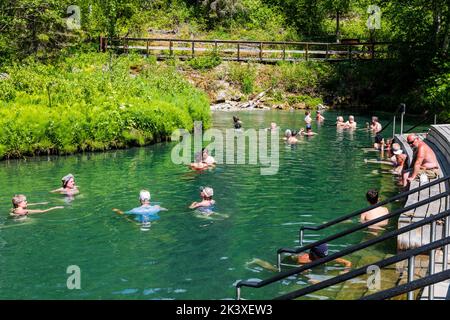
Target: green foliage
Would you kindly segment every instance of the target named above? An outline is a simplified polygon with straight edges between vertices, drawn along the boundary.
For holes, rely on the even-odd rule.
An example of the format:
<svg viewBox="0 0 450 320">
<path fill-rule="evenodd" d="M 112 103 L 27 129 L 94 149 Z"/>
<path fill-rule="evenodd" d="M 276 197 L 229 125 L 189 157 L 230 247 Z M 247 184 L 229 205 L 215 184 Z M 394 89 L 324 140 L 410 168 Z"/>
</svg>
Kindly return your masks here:
<svg viewBox="0 0 450 320">
<path fill-rule="evenodd" d="M 195 89 L 177 73 L 174 68 L 156 64 L 154 59 L 146 59 L 133 55 L 115 58 L 112 68 L 108 65 L 109 57 L 105 54 L 84 54 L 67 58 L 54 65 L 49 65 L 33 62 L 22 65 L 14 65 L 6 69 L 9 77 L 0 81 L 0 92 L 9 93 L 0 97 L 0 157 L 18 157 L 26 155 L 57 153 L 61 154 L 87 150 L 103 150 L 134 145 L 142 145 L 167 139 L 176 128 L 192 129 L 194 120 L 203 121 L 206 127 L 210 124 L 209 103 L 205 94 Z M 52 102 L 49 108 L 49 95 Z"/>
<path fill-rule="evenodd" d="M 236 63 L 231 65 L 229 75 L 231 81 L 239 85 L 240 85 L 241 89 L 244 94 L 251 94 L 254 90 L 255 81 L 257 76 L 257 70 L 255 66 L 249 63 L 242 64 Z"/>
<path fill-rule="evenodd" d="M 196 70 L 208 70 L 213 68 L 221 64 L 222 60 L 217 54 L 213 52 L 212 54 L 203 56 L 196 57 L 189 60 L 188 60 L 187 64 L 192 68 Z"/>
</svg>

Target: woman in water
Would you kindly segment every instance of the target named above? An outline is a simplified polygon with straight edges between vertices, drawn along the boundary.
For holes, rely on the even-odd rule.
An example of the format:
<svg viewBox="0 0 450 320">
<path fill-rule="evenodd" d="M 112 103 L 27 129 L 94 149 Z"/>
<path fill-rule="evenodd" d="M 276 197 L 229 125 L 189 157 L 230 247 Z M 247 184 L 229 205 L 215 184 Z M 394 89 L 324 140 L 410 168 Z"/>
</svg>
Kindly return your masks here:
<svg viewBox="0 0 450 320">
<path fill-rule="evenodd" d="M 79 193 L 78 187 L 75 184 L 74 176 L 72 174 L 68 174 L 62 178 L 62 187 L 52 191 L 50 192 L 55 193 L 63 194 L 71 196 Z"/>
<path fill-rule="evenodd" d="M 198 209 L 203 213 L 207 215 L 209 215 L 213 213 L 213 208 L 215 204 L 215 200 L 212 199 L 214 194 L 213 188 L 209 187 L 202 187 L 201 190 L 200 194 L 202 201 L 198 202 L 194 202 L 188 207 L 191 209 Z"/>
<path fill-rule="evenodd" d="M 21 217 L 26 217 L 28 214 L 43 213 L 57 209 L 61 209 L 65 207 L 60 206 L 52 207 L 48 209 L 42 209 L 44 210 L 36 209 L 33 210 L 29 209 L 28 210 L 28 206 L 41 205 L 47 204 L 47 202 L 40 203 L 28 204 L 27 199 L 25 195 L 15 195 L 12 199 L 13 208 L 11 211 L 11 216 L 16 218 Z"/>
</svg>

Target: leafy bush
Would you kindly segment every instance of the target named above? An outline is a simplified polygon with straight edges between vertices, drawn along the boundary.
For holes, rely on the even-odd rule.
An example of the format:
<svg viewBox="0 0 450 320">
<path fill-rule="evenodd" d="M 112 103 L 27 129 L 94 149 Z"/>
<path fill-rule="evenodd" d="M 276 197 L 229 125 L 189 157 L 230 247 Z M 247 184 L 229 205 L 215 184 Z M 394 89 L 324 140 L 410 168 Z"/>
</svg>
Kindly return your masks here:
<svg viewBox="0 0 450 320">
<path fill-rule="evenodd" d="M 256 67 L 249 63 L 243 64 L 245 65 L 239 64 L 231 64 L 229 72 L 229 76 L 232 82 L 239 84 L 243 93 L 248 95 L 254 91 L 254 86 L 257 74 Z"/>
<path fill-rule="evenodd" d="M 6 70 L 10 77 L 0 82 L 0 157 L 19 157 L 28 155 L 57 153 L 61 154 L 87 150 L 104 150 L 135 145 L 143 145 L 168 138 L 174 129 L 181 128 L 192 130 L 194 120 L 202 121 L 206 127 L 210 124 L 209 103 L 205 94 L 196 89 L 177 74 L 175 68 L 155 64 L 154 60 L 132 55 L 114 58 L 112 66 L 109 66 L 109 57 L 105 54 L 92 53 L 73 56 L 52 65 L 30 62 L 22 66 L 14 65 Z"/>
<path fill-rule="evenodd" d="M 188 60 L 187 64 L 191 67 L 196 70 L 208 70 L 213 68 L 221 64 L 222 60 L 221 59 L 218 55 L 213 54 L 213 55 L 204 56 L 196 57 L 192 59 Z"/>
</svg>

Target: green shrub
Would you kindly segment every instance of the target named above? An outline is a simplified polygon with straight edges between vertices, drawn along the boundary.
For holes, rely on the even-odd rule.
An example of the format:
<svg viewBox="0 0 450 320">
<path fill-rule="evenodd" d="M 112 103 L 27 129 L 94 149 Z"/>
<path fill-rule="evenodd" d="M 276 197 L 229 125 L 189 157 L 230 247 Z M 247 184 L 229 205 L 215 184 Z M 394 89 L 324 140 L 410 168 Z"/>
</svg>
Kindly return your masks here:
<svg viewBox="0 0 450 320">
<path fill-rule="evenodd" d="M 53 66 L 37 63 L 30 61 L 21 66 L 14 65 L 7 69 L 10 79 L 0 81 L 0 92 L 6 92 L 0 99 L 0 158 L 29 155 L 57 153 L 62 154 L 88 150 L 104 150 L 135 145 L 143 145 L 165 139 L 177 128 L 192 129 L 194 120 L 202 121 L 207 128 L 210 123 L 209 101 L 205 94 L 196 89 L 179 75 L 174 68 L 156 64 L 154 60 L 132 55 L 112 58 L 113 64 L 109 66 L 110 60 L 107 54 L 90 53 L 70 57 Z"/>
<path fill-rule="evenodd" d="M 243 64 L 231 64 L 230 69 L 229 76 L 231 81 L 240 85 L 241 89 L 244 94 L 251 94 L 254 90 L 254 86 L 257 74 L 256 67 L 248 63 Z"/>
<path fill-rule="evenodd" d="M 222 61 L 220 57 L 216 55 L 208 55 L 206 56 L 202 56 L 193 58 L 187 61 L 187 64 L 192 68 L 196 70 L 208 70 L 213 68 L 221 64 Z"/>
</svg>

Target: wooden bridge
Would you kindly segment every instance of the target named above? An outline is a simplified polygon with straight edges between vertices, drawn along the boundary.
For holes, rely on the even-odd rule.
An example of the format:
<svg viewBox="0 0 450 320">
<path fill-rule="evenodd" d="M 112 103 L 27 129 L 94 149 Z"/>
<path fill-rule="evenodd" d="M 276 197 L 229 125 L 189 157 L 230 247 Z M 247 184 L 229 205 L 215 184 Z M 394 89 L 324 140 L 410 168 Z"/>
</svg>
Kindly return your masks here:
<svg viewBox="0 0 450 320">
<path fill-rule="evenodd" d="M 109 49 L 122 53 L 127 53 L 133 51 L 155 56 L 160 59 L 175 57 L 182 59 L 189 59 L 201 56 L 216 55 L 223 60 L 234 61 L 247 61 L 273 63 L 280 61 L 306 61 L 313 60 L 338 61 L 386 59 L 397 57 L 399 45 L 405 44 L 386 42 L 360 42 L 356 39 L 339 43 L 311 42 L 287 42 L 265 41 L 225 40 L 176 39 L 164 38 L 133 38 L 129 37 L 115 38 L 109 44 L 106 37 L 100 37 L 100 50 L 104 52 Z"/>
</svg>

